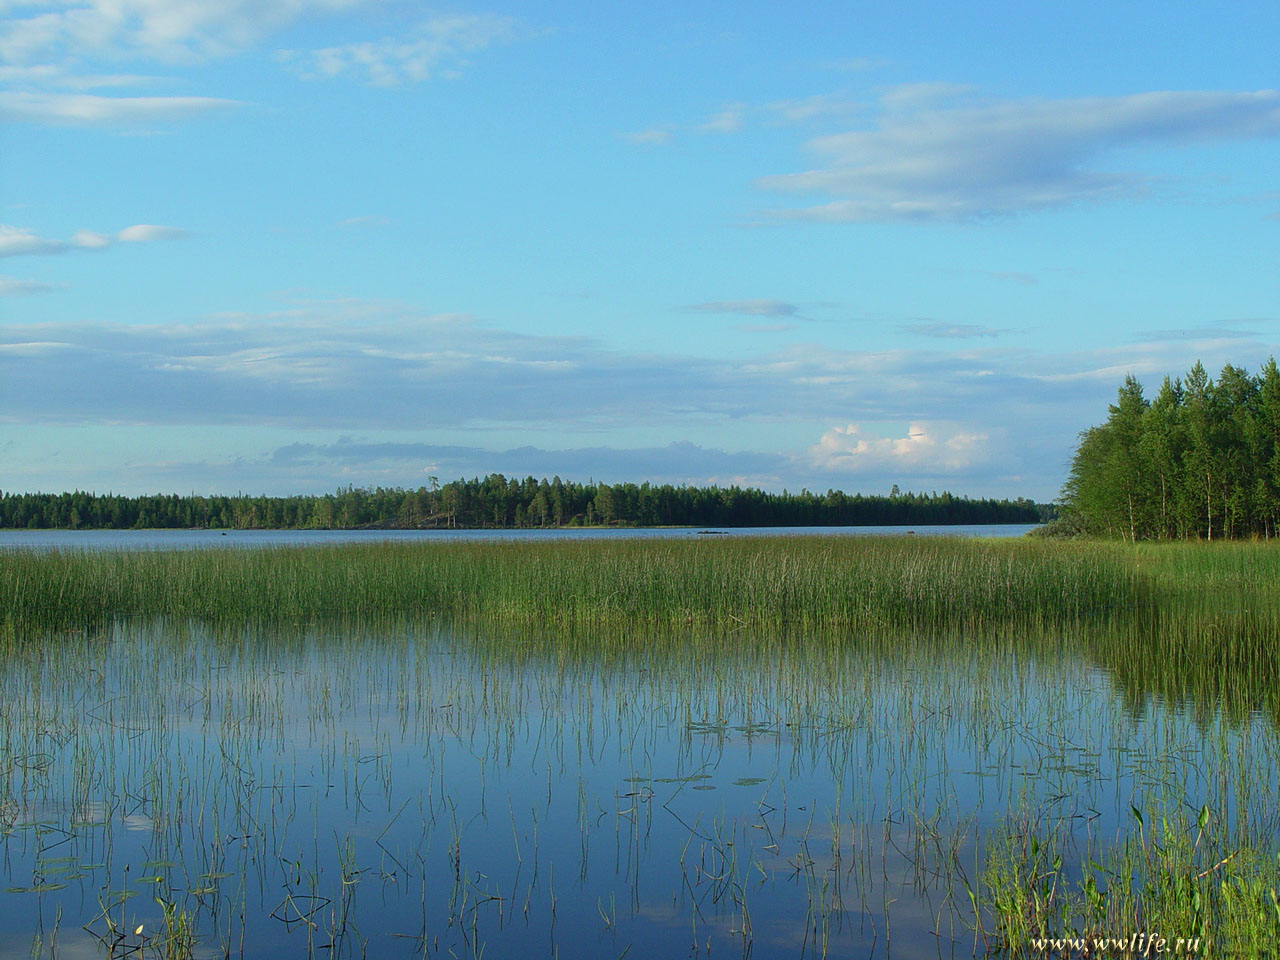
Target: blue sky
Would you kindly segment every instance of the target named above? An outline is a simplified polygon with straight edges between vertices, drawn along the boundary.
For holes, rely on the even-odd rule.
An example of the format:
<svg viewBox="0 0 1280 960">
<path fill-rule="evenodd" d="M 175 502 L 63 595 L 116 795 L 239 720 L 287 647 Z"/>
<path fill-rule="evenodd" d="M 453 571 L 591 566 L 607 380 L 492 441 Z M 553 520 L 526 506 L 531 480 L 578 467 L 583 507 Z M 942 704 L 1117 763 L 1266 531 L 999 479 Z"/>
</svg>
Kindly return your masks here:
<svg viewBox="0 0 1280 960">
<path fill-rule="evenodd" d="M 1126 371 L 1153 388 L 1196 362 L 1256 367 L 1276 350 L 1280 297 L 1280 7 L 1274 4 L 1115 4 L 769 3 L 429 5 L 373 0 L 0 0 L 0 490 L 321 492 L 343 485 L 407 485 L 482 473 L 883 492 L 890 487 L 1050 499 L 1058 493 L 1079 431 L 1102 419 Z"/>
</svg>

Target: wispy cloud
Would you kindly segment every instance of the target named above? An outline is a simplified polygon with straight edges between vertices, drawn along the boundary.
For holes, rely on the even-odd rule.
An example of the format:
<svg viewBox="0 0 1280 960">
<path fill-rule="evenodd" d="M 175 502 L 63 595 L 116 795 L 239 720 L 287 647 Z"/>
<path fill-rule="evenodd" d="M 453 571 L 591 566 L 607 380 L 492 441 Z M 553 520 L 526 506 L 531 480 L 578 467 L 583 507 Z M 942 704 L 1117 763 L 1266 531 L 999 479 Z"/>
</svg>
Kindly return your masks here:
<svg viewBox="0 0 1280 960">
<path fill-rule="evenodd" d="M 179 228 L 150 224 L 137 224 L 123 229 L 115 236 L 117 241 L 123 243 L 148 243 L 163 240 L 181 239 L 188 236 L 188 232 Z"/>
<path fill-rule="evenodd" d="M 904 332 L 928 337 L 944 339 L 964 339 L 997 337 L 1006 331 L 991 327 L 972 324 L 920 320 L 898 323 L 898 329 Z"/>
<path fill-rule="evenodd" d="M 75 249 L 90 250 L 100 250 L 118 243 L 147 243 L 188 237 L 188 232 L 179 228 L 149 224 L 138 224 L 127 227 L 113 235 L 87 230 L 79 230 L 67 241 L 55 240 L 40 236 L 30 229 L 0 224 L 0 257 L 61 254 Z"/>
<path fill-rule="evenodd" d="M 247 49 L 272 33 L 303 17 L 355 10 L 375 0 L 162 0 L 54 0 L 50 3 L 17 1 L 9 4 L 9 15 L 0 27 L 0 58 L 13 65 L 97 56 L 143 58 L 170 63 L 187 63 L 225 56 Z"/>
<path fill-rule="evenodd" d="M 410 467 L 400 472 L 421 478 L 427 467 L 444 478 L 498 471 L 509 476 L 549 477 L 556 474 L 614 482 L 644 478 L 654 482 L 706 482 L 709 478 L 776 473 L 790 461 L 786 455 L 764 452 L 729 452 L 682 441 L 659 446 L 628 448 L 606 445 L 549 449 L 529 445 L 497 451 L 470 446 L 409 442 L 361 440 L 347 436 L 328 444 L 295 443 L 277 448 L 266 458 L 272 466 L 332 471 L 334 467 L 373 468 Z"/>
<path fill-rule="evenodd" d="M 1151 329 L 1137 331 L 1133 339 L 1139 342 L 1178 340 L 1206 340 L 1210 341 L 1231 340 L 1247 340 L 1258 336 L 1258 326 L 1269 323 L 1268 321 L 1255 319 L 1237 319 L 1235 320 L 1224 320 L 1192 327 Z M 1273 326 L 1275 321 L 1269 321 Z"/>
<path fill-rule="evenodd" d="M 891 65 L 892 61 L 880 58 L 864 57 L 855 57 L 837 60 L 829 61 L 824 65 L 829 69 L 844 72 L 864 72 L 876 70 Z"/>
<path fill-rule="evenodd" d="M 346 218 L 340 221 L 338 225 L 345 228 L 380 227 L 390 225 L 392 222 L 390 218 L 382 215 L 372 214 L 370 215 L 363 215 Z"/>
<path fill-rule="evenodd" d="M 734 324 L 733 329 L 747 333 L 776 333 L 785 332 L 797 329 L 797 325 L 793 323 L 751 324 L 750 323 Z"/>
<path fill-rule="evenodd" d="M 128 74 L 93 74 L 81 75 L 72 73 L 62 64 L 47 64 L 31 65 L 0 65 L 0 84 L 32 87 L 74 89 L 79 90 L 143 86 L 160 82 L 163 78 L 148 75 Z"/>
<path fill-rule="evenodd" d="M 802 123 L 815 120 L 836 118 L 845 119 L 862 112 L 866 109 L 866 105 L 843 97 L 824 94 L 795 99 L 777 100 L 766 105 L 766 110 L 773 115 L 775 119 L 790 123 Z"/>
<path fill-rule="evenodd" d="M 425 81 L 437 76 L 456 77 L 467 62 L 467 57 L 499 42 L 510 41 L 518 35 L 517 24 L 513 18 L 488 14 L 437 15 L 422 21 L 405 35 L 306 51 L 281 51 L 277 58 L 307 79 L 326 79 L 355 74 L 374 86 L 391 86 Z"/>
<path fill-rule="evenodd" d="M 991 271 L 987 274 L 994 279 L 1024 286 L 1031 286 L 1036 285 L 1039 281 L 1035 276 L 1027 273 L 1014 271 Z"/>
<path fill-rule="evenodd" d="M 650 127 L 637 131 L 625 132 L 619 135 L 622 139 L 634 144 L 644 146 L 665 146 L 673 142 L 674 136 L 670 130 L 658 127 Z"/>
<path fill-rule="evenodd" d="M 799 313 L 798 305 L 786 301 L 771 299 L 750 299 L 746 300 L 722 301 L 707 302 L 693 305 L 688 309 L 700 312 L 723 314 L 736 314 L 757 317 L 796 317 Z"/>
<path fill-rule="evenodd" d="M 0 297 L 8 297 L 23 296 L 52 291 L 56 289 L 55 285 L 27 279 L 22 279 L 6 276 L 0 276 Z"/>
<path fill-rule="evenodd" d="M 224 110 L 243 105 L 238 101 L 218 98 L 177 96 L 109 97 L 87 94 L 48 93 L 0 91 L 0 121 L 64 125 L 99 126 L 132 125 L 178 120 Z"/>
<path fill-rule="evenodd" d="M 11 323 L 0 326 L 0 382 L 7 388 L 3 416 L 8 423 L 183 426 L 354 432 L 520 429 L 558 435 L 604 430 L 664 432 L 673 439 L 689 438 L 691 425 L 745 438 L 744 424 L 786 424 L 794 449 L 754 451 L 766 459 L 735 465 L 735 473 L 769 472 L 791 485 L 854 478 L 860 483 L 958 481 L 1016 473 L 1028 478 L 1017 492 L 1050 493 L 1060 484 L 1077 432 L 1100 420 L 1127 372 L 1154 384 L 1164 373 L 1182 374 L 1199 356 L 1211 370 L 1229 360 L 1265 356 L 1275 348 L 1253 339 L 1164 340 L 1070 353 L 1001 348 L 981 338 L 949 342 L 949 348 L 866 350 L 797 342 L 732 358 L 616 351 L 588 338 L 522 334 L 459 315 L 418 315 L 403 305 L 347 301 L 295 301 L 270 314 L 236 314 L 189 324 Z M 555 458 L 529 455 L 527 467 L 512 463 L 511 470 L 555 471 Z M 787 322 L 789 315 L 757 306 L 757 317 Z M 765 454 L 788 457 L 786 471 L 772 467 Z M 498 469 L 495 461 L 479 459 L 476 470 Z"/>
<path fill-rule="evenodd" d="M 63 242 L 48 239 L 39 236 L 29 229 L 0 224 L 0 257 L 57 254 L 65 251 L 69 245 Z"/>
<path fill-rule="evenodd" d="M 767 191 L 826 195 L 830 201 L 777 212 L 779 217 L 832 222 L 919 221 L 963 221 L 1085 202 L 1092 203 L 1138 196 L 1151 189 L 1151 179 L 1140 172 L 1101 169 L 1100 161 L 1116 151 L 1143 148 L 1171 148 L 1218 141 L 1280 137 L 1280 92 L 1153 92 L 1125 96 L 1051 100 L 979 101 L 950 86 L 915 85 L 887 92 L 881 99 L 879 117 L 869 128 L 813 139 L 808 146 L 823 164 L 808 171 L 760 178 L 756 184 Z"/>
<path fill-rule="evenodd" d="M 696 127 L 697 132 L 708 133 L 733 133 L 742 129 L 745 124 L 744 113 L 747 105 L 739 103 L 734 103 L 727 106 L 713 115 L 706 121 Z"/>
</svg>

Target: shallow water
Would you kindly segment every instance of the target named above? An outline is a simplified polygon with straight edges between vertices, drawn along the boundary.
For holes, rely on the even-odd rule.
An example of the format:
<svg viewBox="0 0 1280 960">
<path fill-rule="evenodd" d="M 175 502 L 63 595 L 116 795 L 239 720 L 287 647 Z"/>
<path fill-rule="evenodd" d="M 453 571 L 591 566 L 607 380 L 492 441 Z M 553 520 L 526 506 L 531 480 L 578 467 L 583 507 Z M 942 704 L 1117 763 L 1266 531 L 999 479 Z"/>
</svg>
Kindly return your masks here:
<svg viewBox="0 0 1280 960">
<path fill-rule="evenodd" d="M 0 530 L 0 548 L 122 550 L 227 547 L 297 546 L 387 541 L 404 542 L 588 539 L 682 538 L 717 536 L 902 536 L 1021 537 L 1036 527 L 1030 524 L 980 524 L 968 525 L 694 528 L 577 528 L 493 530 L 166 530 Z"/>
<path fill-rule="evenodd" d="M 216 634 L 203 627 L 119 625 L 100 637 L 64 636 L 11 653 L 0 673 L 3 842 L 0 957 L 83 957 L 118 956 L 143 943 L 156 952 L 164 903 L 190 916 L 200 939 L 195 956 L 455 957 L 561 956 L 937 957 L 979 955 L 964 889 L 976 873 L 984 836 L 1017 811 L 1066 823 L 1082 840 L 1113 837 L 1129 823 L 1131 805 L 1209 803 L 1243 820 L 1268 808 L 1275 793 L 1275 732 L 1263 719 L 1228 725 L 1120 696 L 1103 670 L 1070 654 L 1015 655 L 1005 642 L 906 644 L 886 638 L 600 637 L 478 633 L 408 625 Z M 1257 787 L 1253 800 L 1237 795 L 1241 782 Z"/>
</svg>

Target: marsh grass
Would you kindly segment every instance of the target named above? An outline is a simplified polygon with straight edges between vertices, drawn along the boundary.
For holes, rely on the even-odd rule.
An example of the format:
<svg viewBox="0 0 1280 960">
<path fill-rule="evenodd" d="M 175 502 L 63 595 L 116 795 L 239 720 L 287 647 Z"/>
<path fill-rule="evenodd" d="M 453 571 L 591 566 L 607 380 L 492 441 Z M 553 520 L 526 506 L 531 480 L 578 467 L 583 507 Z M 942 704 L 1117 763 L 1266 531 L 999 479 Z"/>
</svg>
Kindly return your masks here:
<svg viewBox="0 0 1280 960">
<path fill-rule="evenodd" d="M 159 616 L 261 623 L 396 614 L 474 618 L 493 623 L 698 625 L 945 629 L 1010 625 L 1032 627 L 1104 616 L 1133 603 L 1141 585 L 1121 550 L 1030 542 L 969 541 L 947 538 L 861 538 L 805 537 L 724 540 L 449 544 L 400 544 L 156 552 L 0 551 L 0 624 L 9 634 L 98 624 L 115 619 Z"/>
<path fill-rule="evenodd" d="M 1273 957 L 1280 948 L 1280 900 L 1277 893 L 1280 865 L 1272 836 L 1241 838 L 1226 831 L 1206 805 L 1199 812 L 1131 809 L 1132 819 L 1121 837 L 1099 849 L 1075 850 L 1070 832 L 1052 820 L 1030 819 L 1025 812 L 996 831 L 981 874 L 980 894 L 973 894 L 979 930 L 987 951 L 1017 957 L 1064 953 L 1077 956 L 1092 954 L 1131 955 L 1117 945 L 1100 949 L 1098 941 L 1126 940 L 1140 932 L 1167 938 L 1167 951 L 1177 956 Z M 1175 951 L 1178 938 L 1197 943 Z"/>
<path fill-rule="evenodd" d="M 927 938 L 945 925 L 957 943 L 974 927 L 991 950 L 1017 956 L 1039 934 L 1162 928 L 1178 936 L 1205 929 L 1220 947 L 1275 953 L 1277 862 L 1277 557 L 1266 544 L 1131 546 L 1108 544 L 809 537 L 790 539 L 388 545 L 142 553 L 0 552 L 0 744 L 0 833 L 19 898 L 101 896 L 115 930 L 153 930 L 151 946 L 235 953 L 281 942 L 317 955 L 476 956 L 528 943 L 533 929 L 549 956 L 561 930 L 597 930 L 618 953 L 653 942 L 654 888 L 698 944 L 763 955 L 770 937 L 797 936 L 804 956 Z M 890 920 L 898 903 L 929 904 L 927 920 Z"/>
<path fill-rule="evenodd" d="M 1106 669 L 1134 712 L 1153 702 L 1194 710 L 1204 718 L 1221 714 L 1240 724 L 1259 714 L 1280 724 L 1280 559 L 1280 545 L 1265 542 L 1142 544 L 1128 549 L 1128 562 L 1142 584 L 1142 598 L 1125 617 L 1114 618 L 1107 628 L 1084 638 L 1088 655 Z"/>
</svg>

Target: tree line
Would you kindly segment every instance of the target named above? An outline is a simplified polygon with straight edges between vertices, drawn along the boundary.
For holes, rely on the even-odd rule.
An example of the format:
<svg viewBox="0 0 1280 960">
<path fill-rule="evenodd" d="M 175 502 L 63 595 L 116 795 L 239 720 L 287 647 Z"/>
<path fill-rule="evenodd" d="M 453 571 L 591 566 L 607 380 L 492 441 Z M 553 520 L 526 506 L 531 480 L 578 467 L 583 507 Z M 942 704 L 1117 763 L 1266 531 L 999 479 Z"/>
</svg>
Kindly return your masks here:
<svg viewBox="0 0 1280 960">
<path fill-rule="evenodd" d="M 523 528 L 610 525 L 649 526 L 780 526 L 1035 523 L 1046 519 L 1053 508 L 1025 499 L 971 499 L 946 493 L 899 493 L 896 486 L 889 496 L 847 494 L 836 490 L 779 494 L 739 487 L 583 483 L 527 477 L 523 480 L 492 474 L 483 478 L 464 479 L 412 489 L 347 487 L 332 494 L 278 497 L 170 495 L 130 496 L 86 493 L 0 493 L 0 527 L 34 529 L 220 528 L 224 529 Z"/>
<path fill-rule="evenodd" d="M 1148 402 L 1139 381 L 1127 375 L 1105 423 L 1083 432 L 1062 497 L 1063 525 L 1073 532 L 1134 540 L 1217 539 L 1274 536 L 1280 520 L 1280 371 L 1272 357 L 1256 376 L 1228 363 L 1214 382 L 1198 361 L 1183 380 L 1165 377 L 1156 396 Z"/>
</svg>

